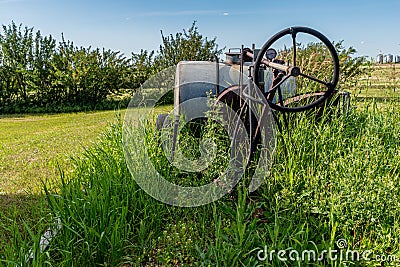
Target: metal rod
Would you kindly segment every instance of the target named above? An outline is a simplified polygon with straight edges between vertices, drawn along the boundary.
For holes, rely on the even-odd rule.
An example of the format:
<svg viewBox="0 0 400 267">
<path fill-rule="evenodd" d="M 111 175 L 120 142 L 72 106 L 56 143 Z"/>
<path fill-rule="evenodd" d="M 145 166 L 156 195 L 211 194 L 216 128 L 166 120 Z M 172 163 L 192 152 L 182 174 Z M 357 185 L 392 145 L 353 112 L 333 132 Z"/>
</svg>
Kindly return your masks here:
<svg viewBox="0 0 400 267">
<path fill-rule="evenodd" d="M 239 80 L 239 90 L 240 102 L 239 106 L 242 107 L 243 101 L 242 102 L 243 94 L 243 63 L 244 65 L 243 58 L 243 53 L 244 45 L 242 45 L 241 48 L 240 69 Z"/>
<path fill-rule="evenodd" d="M 304 77 L 314 81 L 322 84 L 328 87 L 331 85 L 330 83 L 320 80 L 319 79 L 312 76 L 310 76 L 305 74 L 301 73 L 299 74 Z"/>
<path fill-rule="evenodd" d="M 297 46 L 296 41 L 296 33 L 293 29 L 292 27 L 291 30 L 293 42 L 293 61 L 292 63 L 295 67 L 296 65 L 296 44 Z"/>
<path fill-rule="evenodd" d="M 214 59 L 214 60 L 216 64 L 216 96 L 218 96 L 220 92 L 219 77 L 219 59 L 217 55 L 215 54 L 213 55 Z"/>
<path fill-rule="evenodd" d="M 262 63 L 269 67 L 286 72 L 287 73 L 291 73 L 293 68 L 297 68 L 298 67 L 291 66 L 287 66 L 282 64 L 271 62 L 265 59 L 264 59 L 260 62 Z M 254 59 L 254 54 L 250 52 L 249 53 L 247 50 L 246 55 Z"/>
</svg>

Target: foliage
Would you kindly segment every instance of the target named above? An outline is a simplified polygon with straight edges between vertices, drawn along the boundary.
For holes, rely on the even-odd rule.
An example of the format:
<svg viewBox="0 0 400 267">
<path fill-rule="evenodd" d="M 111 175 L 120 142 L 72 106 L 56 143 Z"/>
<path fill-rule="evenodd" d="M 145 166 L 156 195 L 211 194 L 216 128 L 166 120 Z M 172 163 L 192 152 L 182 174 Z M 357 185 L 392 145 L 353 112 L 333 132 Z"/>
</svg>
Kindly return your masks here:
<svg viewBox="0 0 400 267">
<path fill-rule="evenodd" d="M 7 27 L 3 25 L 3 34 L 0 34 L 0 108 L 2 112 L 7 111 L 7 106 L 18 104 L 21 105 L 29 105 L 34 90 L 39 88 L 45 91 L 51 86 L 49 77 L 51 69 L 51 59 L 55 51 L 55 41 L 51 36 L 47 37 L 42 37 L 39 31 L 37 31 L 34 38 L 33 28 L 18 26 L 14 22 Z"/>
<path fill-rule="evenodd" d="M 45 111 L 49 112 L 88 110 L 101 107 L 108 107 L 112 102 L 106 102 L 119 96 L 127 96 L 142 84 L 151 76 L 161 69 L 176 64 L 182 60 L 207 60 L 214 54 L 220 54 L 215 38 L 211 40 L 199 33 L 195 23 L 189 29 L 175 35 L 165 36 L 161 33 L 163 43 L 157 55 L 154 51 L 141 50 L 138 54 L 132 53 L 131 58 L 126 58 L 123 54 L 109 50 L 78 47 L 71 41 L 67 40 L 62 35 L 62 40 L 58 44 L 52 36 L 42 36 L 41 31 L 34 32 L 33 28 L 23 27 L 12 22 L 9 26 L 2 25 L 3 31 L 0 35 L 0 113 L 13 113 L 35 111 Z"/>
<path fill-rule="evenodd" d="M 354 57 L 354 54 L 358 51 L 353 47 L 345 48 L 343 44 L 343 40 L 334 44 L 339 57 L 340 69 L 340 86 L 349 89 L 354 86 L 356 86 L 361 76 L 362 76 L 371 71 L 371 67 L 366 60 L 365 57 Z"/>
<path fill-rule="evenodd" d="M 51 111 L 57 110 L 57 106 L 68 106 L 93 107 L 107 100 L 109 96 L 119 93 L 119 89 L 132 87 L 129 73 L 130 61 L 118 52 L 80 47 L 75 47 L 73 43 L 64 39 L 57 45 L 52 36 L 42 36 L 39 30 L 34 35 L 33 28 L 18 26 L 13 22 L 8 26 L 3 26 L 3 32 L 0 36 L 0 113 L 17 112 L 34 108 L 44 108 Z"/>
<path fill-rule="evenodd" d="M 155 62 L 154 56 L 155 52 L 153 51 L 149 52 L 146 50 L 142 49 L 139 54 L 132 53 L 132 70 L 134 85 L 133 83 L 133 88 L 137 88 L 147 80 L 154 74 L 156 73 Z"/>
<path fill-rule="evenodd" d="M 161 30 L 162 41 L 159 52 L 156 58 L 156 68 L 161 69 L 159 70 L 175 65 L 181 61 L 206 61 L 213 57 L 213 55 L 219 55 L 222 53 L 222 49 L 218 49 L 218 46 L 216 42 L 216 37 L 210 40 L 199 33 L 195 21 L 187 31 L 183 28 L 183 32 L 176 33 L 174 37 L 172 34 L 165 36 Z"/>
<path fill-rule="evenodd" d="M 121 88 L 128 88 L 131 86 L 129 72 L 130 62 L 123 55 L 118 52 L 114 52 L 110 50 L 100 49 L 92 50 L 91 48 L 75 47 L 72 42 L 63 39 L 59 46 L 58 52 L 55 56 L 53 62 L 53 70 L 56 78 L 53 83 L 54 86 L 58 92 L 65 94 L 64 98 L 67 103 L 72 103 L 80 105 L 101 103 L 109 96 L 113 94 L 118 94 Z M 63 95 L 59 96 L 63 99 Z"/>
</svg>

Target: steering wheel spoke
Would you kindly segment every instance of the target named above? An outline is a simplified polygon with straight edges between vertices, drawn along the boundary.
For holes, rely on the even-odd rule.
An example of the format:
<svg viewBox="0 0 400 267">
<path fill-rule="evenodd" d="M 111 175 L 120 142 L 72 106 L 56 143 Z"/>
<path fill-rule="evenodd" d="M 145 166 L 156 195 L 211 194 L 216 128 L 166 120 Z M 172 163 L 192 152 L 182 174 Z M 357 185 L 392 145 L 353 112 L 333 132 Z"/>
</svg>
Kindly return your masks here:
<svg viewBox="0 0 400 267">
<path fill-rule="evenodd" d="M 267 93 L 266 98 L 270 107 L 276 110 L 284 112 L 298 112 L 310 109 L 319 106 L 330 97 L 338 82 L 339 76 L 339 61 L 337 53 L 333 45 L 324 35 L 317 31 L 306 27 L 291 27 L 276 34 L 268 40 L 260 50 L 254 64 L 253 79 L 256 86 L 258 86 L 260 71 L 260 65 L 264 65 L 285 74 L 284 78 L 275 84 Z M 290 39 L 289 44 L 277 52 L 278 61 L 271 61 L 265 58 L 266 51 L 279 44 L 282 45 L 287 35 Z M 292 101 L 290 105 L 286 105 L 285 98 L 289 98 L 296 96 L 299 101 Z M 317 41 L 310 41 L 305 48 L 301 42 L 312 38 Z M 280 99 L 275 102 L 276 89 L 280 89 L 279 96 Z M 285 84 L 289 77 L 293 77 L 293 82 Z M 293 92 L 289 87 L 293 84 L 295 84 Z M 288 50 L 286 47 L 292 47 Z"/>
<path fill-rule="evenodd" d="M 300 72 L 300 74 L 299 75 L 303 77 L 311 80 L 324 85 L 328 87 L 332 84 L 331 83 L 323 81 L 319 79 L 314 77 Z"/>
<path fill-rule="evenodd" d="M 293 29 L 295 28 L 291 28 L 291 32 L 293 43 L 293 63 L 292 61 L 293 66 L 296 66 L 297 61 L 296 60 L 297 47 L 296 38 L 297 32 Z"/>
<path fill-rule="evenodd" d="M 281 81 L 280 81 L 270 89 L 270 91 L 274 91 L 282 85 L 286 80 L 292 76 L 290 73 L 289 74 L 283 77 Z"/>
</svg>

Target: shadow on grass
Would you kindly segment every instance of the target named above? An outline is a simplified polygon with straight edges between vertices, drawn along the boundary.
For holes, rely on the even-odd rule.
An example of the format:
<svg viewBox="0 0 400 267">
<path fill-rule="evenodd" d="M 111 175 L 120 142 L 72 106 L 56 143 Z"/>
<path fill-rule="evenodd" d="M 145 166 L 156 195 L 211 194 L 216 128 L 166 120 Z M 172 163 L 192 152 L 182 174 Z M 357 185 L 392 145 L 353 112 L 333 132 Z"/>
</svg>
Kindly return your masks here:
<svg viewBox="0 0 400 267">
<path fill-rule="evenodd" d="M 11 194 L 0 195 L 0 252 L 2 247 L 15 241 L 15 236 L 18 230 L 18 235 L 26 236 L 28 235 L 27 226 L 31 229 L 37 230 L 38 228 L 42 228 L 42 225 L 46 224 L 46 201 L 44 195 Z"/>
<path fill-rule="evenodd" d="M 31 205 L 38 204 L 38 202 L 44 199 L 44 195 L 22 194 L 3 194 L 1 195 L 0 196 L 0 214 L 1 214 L 5 211 L 14 207 L 31 210 Z"/>
</svg>

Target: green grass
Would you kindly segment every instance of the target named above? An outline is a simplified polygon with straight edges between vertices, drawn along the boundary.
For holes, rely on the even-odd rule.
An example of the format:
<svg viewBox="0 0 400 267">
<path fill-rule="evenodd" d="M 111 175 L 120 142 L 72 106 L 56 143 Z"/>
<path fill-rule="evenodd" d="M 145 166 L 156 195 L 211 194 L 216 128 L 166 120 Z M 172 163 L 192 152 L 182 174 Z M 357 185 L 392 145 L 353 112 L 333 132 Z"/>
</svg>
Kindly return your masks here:
<svg viewBox="0 0 400 267">
<path fill-rule="evenodd" d="M 47 180 L 51 181 L 59 178 L 58 166 L 65 171 L 69 171 L 73 169 L 68 157 L 82 153 L 85 147 L 91 146 L 100 133 L 104 131 L 111 121 L 115 120 L 116 116 L 116 111 L 108 111 L 106 112 L 80 113 L 53 115 L 26 115 L 4 116 L 0 117 L 0 159 L 1 163 L 0 170 L 0 195 L 13 194 L 36 193 L 42 190 L 41 180 Z"/>
<path fill-rule="evenodd" d="M 196 208 L 183 208 L 166 205 L 152 198 L 135 183 L 137 172 L 132 177 L 127 168 L 122 146 L 121 122 L 112 124 L 96 144 L 74 157 L 74 168 L 72 172 L 62 168 L 61 184 L 46 188 L 46 199 L 29 196 L 16 207 L 0 222 L 5 238 L 0 244 L 0 265 L 11 266 L 20 265 L 87 266 L 307 266 L 312 263 L 316 266 L 345 266 L 343 261 L 280 261 L 275 253 L 272 260 L 261 261 L 257 259 L 257 253 L 266 247 L 270 250 L 315 250 L 320 254 L 323 250 L 338 249 L 336 240 L 345 239 L 350 250 L 364 251 L 369 250 L 375 255 L 395 256 L 400 260 L 400 122 L 400 103 L 397 92 L 387 88 L 360 87 L 352 90 L 353 104 L 348 116 L 325 117 L 318 122 L 304 115 L 292 118 L 291 128 L 285 130 L 278 139 L 277 150 L 270 174 L 265 176 L 265 182 L 255 193 L 249 193 L 242 181 L 232 192 L 216 202 Z M 210 181 L 208 175 L 215 173 L 216 169 L 199 175 L 178 171 L 169 165 L 159 148 L 151 128 L 146 128 L 147 155 L 151 156 L 157 167 L 171 181 L 187 185 Z M 61 218 L 62 228 L 45 252 L 40 252 L 38 245 L 39 237 L 56 218 Z M 185 154 L 188 158 L 198 157 L 198 151 L 190 151 L 192 139 L 182 136 L 182 142 L 187 142 Z M 380 261 L 356 261 L 346 263 L 351 266 L 382 266 Z M 32 248 L 35 258 L 27 264 L 24 256 Z M 28 213 L 27 219 L 22 219 L 19 206 Z M 385 262 L 385 266 L 396 266 L 399 262 Z M 216 166 L 223 166 L 224 160 L 220 160 Z M 35 204 L 27 207 L 29 200 Z"/>
<path fill-rule="evenodd" d="M 370 70 L 359 79 L 356 85 L 344 89 L 350 92 L 353 98 L 357 102 L 356 107 L 363 108 L 374 102 L 378 108 L 378 109 L 383 108 L 389 104 L 394 103 L 400 103 L 400 64 L 375 64 L 369 67 L 365 67 Z"/>
<path fill-rule="evenodd" d="M 399 90 L 400 82 L 400 64 L 376 64 L 371 67 L 369 74 L 362 77 L 360 81 L 363 87 L 369 87 L 375 89 L 391 89 L 392 91 Z"/>
<path fill-rule="evenodd" d="M 60 183 L 60 169 L 66 173 L 73 171 L 74 167 L 71 157 L 79 155 L 87 148 L 93 145 L 100 135 L 117 116 L 117 112 L 113 111 L 105 112 L 79 113 L 48 115 L 8 115 L 0 117 L 0 241 L 0 252 L 4 246 L 9 246 L 9 241 L 16 237 L 16 233 L 20 233 L 24 238 L 28 236 L 28 232 L 24 225 L 23 221 L 35 230 L 47 227 L 48 223 L 43 193 L 42 181 L 46 181 L 47 185 Z"/>
<path fill-rule="evenodd" d="M 257 191 L 250 195 L 242 183 L 230 194 L 213 203 L 198 208 L 182 208 L 166 205 L 152 198 L 139 187 L 127 169 L 121 143 L 121 124 L 115 124 L 105 133 L 103 139 L 77 159 L 75 172 L 65 175 L 63 184 L 56 191 L 47 191 L 49 218 L 60 217 L 63 227 L 46 252 L 41 254 L 37 248 L 38 236 L 46 228 L 44 224 L 26 237 L 14 238 L 4 253 L 10 265 L 23 262 L 22 254 L 31 247 L 37 250 L 32 265 L 42 266 L 46 262 L 54 266 L 256 266 L 307 266 L 307 262 L 280 261 L 275 254 L 271 261 L 259 261 L 256 254 L 266 246 L 271 250 L 288 249 L 320 251 L 337 248 L 335 242 L 340 239 L 346 239 L 351 250 L 370 250 L 375 255 L 394 255 L 400 258 L 400 190 L 398 186 L 400 182 L 400 111 L 394 103 L 382 109 L 371 107 L 352 110 L 347 117 L 335 117 L 316 122 L 305 116 L 293 119 L 291 129 L 283 134 L 285 142 L 279 142 L 271 174 L 265 177 L 265 184 Z M 312 263 L 317 266 L 340 266 L 341 262 L 325 260 Z M 373 266 L 381 262 L 353 262 L 362 266 Z"/>
</svg>

